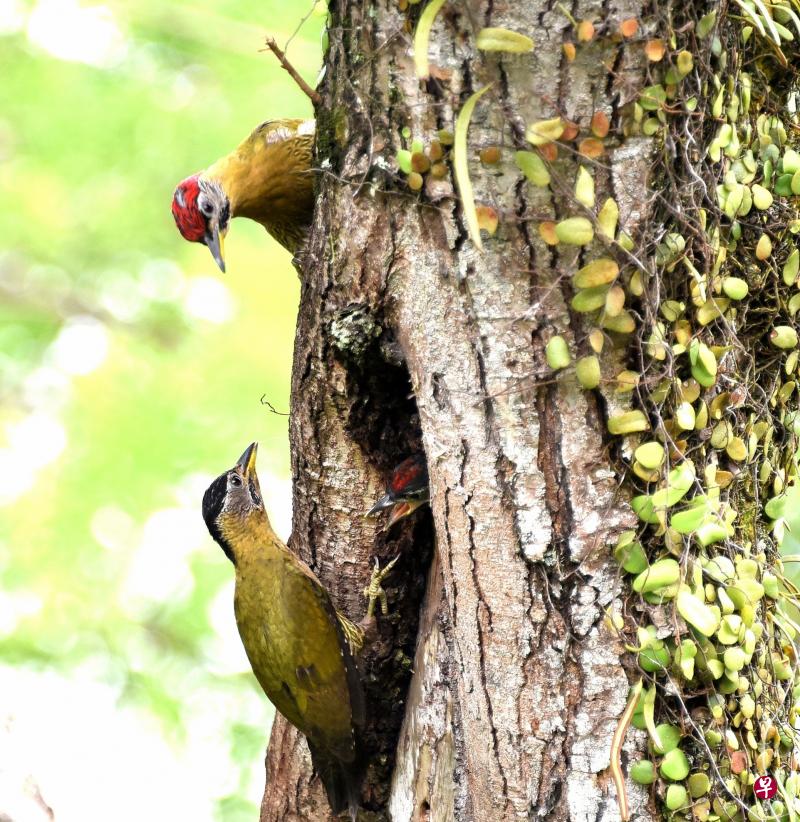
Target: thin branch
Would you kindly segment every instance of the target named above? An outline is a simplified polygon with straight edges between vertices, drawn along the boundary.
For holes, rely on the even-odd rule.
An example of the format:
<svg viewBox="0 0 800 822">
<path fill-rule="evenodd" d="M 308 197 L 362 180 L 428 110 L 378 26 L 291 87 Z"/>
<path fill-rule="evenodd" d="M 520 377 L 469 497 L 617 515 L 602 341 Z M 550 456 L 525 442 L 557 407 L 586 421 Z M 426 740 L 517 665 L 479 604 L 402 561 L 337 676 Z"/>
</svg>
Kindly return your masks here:
<svg viewBox="0 0 800 822">
<path fill-rule="evenodd" d="M 278 411 L 270 401 L 266 398 L 266 394 L 263 394 L 260 400 L 261 405 L 266 406 L 269 411 L 273 414 L 281 416 L 289 416 L 289 413 L 285 412 Z"/>
<path fill-rule="evenodd" d="M 288 60 L 283 50 L 277 44 L 274 38 L 268 37 L 266 40 L 266 46 L 277 58 L 283 69 L 287 71 L 299 87 L 308 97 L 315 106 L 320 105 L 322 101 L 321 95 L 310 87 Z"/>
</svg>

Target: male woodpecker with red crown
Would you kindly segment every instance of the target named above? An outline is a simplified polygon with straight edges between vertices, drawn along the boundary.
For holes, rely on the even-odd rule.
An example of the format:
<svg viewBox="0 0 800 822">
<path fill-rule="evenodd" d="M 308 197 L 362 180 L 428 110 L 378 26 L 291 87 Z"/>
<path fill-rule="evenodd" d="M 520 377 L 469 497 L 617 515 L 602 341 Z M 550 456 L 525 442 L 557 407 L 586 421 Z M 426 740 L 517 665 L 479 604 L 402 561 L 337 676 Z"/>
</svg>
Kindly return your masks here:
<svg viewBox="0 0 800 822">
<path fill-rule="evenodd" d="M 206 169 L 183 180 L 174 191 L 172 211 L 178 230 L 187 241 L 205 243 L 221 270 L 225 272 L 224 241 L 231 218 L 242 216 L 259 222 L 278 242 L 294 254 L 302 244 L 311 222 L 314 202 L 314 180 L 311 168 L 315 120 L 283 119 L 262 123 L 235 150 Z"/>
</svg>

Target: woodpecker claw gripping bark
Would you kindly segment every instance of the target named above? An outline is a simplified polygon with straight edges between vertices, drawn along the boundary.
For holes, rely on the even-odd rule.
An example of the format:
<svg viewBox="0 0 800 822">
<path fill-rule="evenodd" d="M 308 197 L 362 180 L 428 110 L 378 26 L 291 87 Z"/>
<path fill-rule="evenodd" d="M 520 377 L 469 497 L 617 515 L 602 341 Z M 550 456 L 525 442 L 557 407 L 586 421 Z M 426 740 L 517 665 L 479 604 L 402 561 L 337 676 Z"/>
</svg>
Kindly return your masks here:
<svg viewBox="0 0 800 822">
<path fill-rule="evenodd" d="M 376 602 L 380 602 L 381 613 L 385 616 L 389 613 L 387 597 L 382 585 L 383 580 L 388 576 L 392 569 L 399 559 L 400 554 L 393 559 L 381 570 L 378 558 L 375 558 L 375 566 L 372 572 L 369 584 L 364 588 L 363 595 L 368 601 L 366 619 L 371 620 L 374 616 L 375 606 Z"/>
</svg>

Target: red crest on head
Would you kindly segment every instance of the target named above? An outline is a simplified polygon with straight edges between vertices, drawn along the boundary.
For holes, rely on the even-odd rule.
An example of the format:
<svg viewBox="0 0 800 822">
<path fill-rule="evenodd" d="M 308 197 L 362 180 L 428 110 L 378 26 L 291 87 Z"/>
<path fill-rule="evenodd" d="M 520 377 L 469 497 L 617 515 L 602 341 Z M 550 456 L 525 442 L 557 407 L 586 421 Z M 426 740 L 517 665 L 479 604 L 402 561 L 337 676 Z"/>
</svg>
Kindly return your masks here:
<svg viewBox="0 0 800 822">
<path fill-rule="evenodd" d="M 390 483 L 390 491 L 397 496 L 422 490 L 428 483 L 427 468 L 424 455 L 418 454 L 406 459 L 395 468 Z"/>
<path fill-rule="evenodd" d="M 194 242 L 202 242 L 206 231 L 206 221 L 198 207 L 197 202 L 200 191 L 199 180 L 199 174 L 195 174 L 182 181 L 175 190 L 172 203 L 172 213 L 179 231 L 185 239 Z"/>
</svg>

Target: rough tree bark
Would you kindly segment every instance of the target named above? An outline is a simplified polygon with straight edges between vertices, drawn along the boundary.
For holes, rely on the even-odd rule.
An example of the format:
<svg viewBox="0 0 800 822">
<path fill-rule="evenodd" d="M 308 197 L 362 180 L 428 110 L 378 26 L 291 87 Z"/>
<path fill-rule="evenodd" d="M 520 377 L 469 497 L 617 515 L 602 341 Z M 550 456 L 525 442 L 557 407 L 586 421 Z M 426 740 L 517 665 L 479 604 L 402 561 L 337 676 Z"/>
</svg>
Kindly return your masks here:
<svg viewBox="0 0 800 822">
<path fill-rule="evenodd" d="M 371 764 L 364 792 L 364 819 L 422 820 L 619 819 L 615 790 L 608 774 L 610 740 L 629 693 L 621 645 L 603 621 L 622 584 L 608 546 L 631 519 L 610 464 L 605 419 L 615 400 L 601 391 L 582 391 L 571 373 L 553 379 L 545 365 L 544 344 L 553 332 L 563 334 L 578 351 L 586 349 L 585 331 L 569 308 L 569 277 L 587 249 L 546 246 L 535 229 L 538 222 L 574 213 L 570 190 L 534 189 L 521 180 L 513 151 L 525 148 L 524 124 L 558 115 L 585 128 L 596 110 L 618 124 L 620 110 L 646 83 L 641 51 L 621 49 L 614 36 L 595 38 L 570 63 L 561 48 L 575 33 L 562 8 L 544 0 L 446 3 L 430 35 L 433 80 L 419 83 L 412 62 L 411 27 L 395 0 L 335 0 L 318 123 L 319 196 L 314 227 L 302 264 L 303 289 L 293 360 L 291 441 L 295 482 L 293 549 L 310 562 L 344 612 L 358 619 L 371 558 L 403 555 L 388 583 L 391 616 L 379 620 L 378 635 L 363 659 L 371 717 Z M 404 126 L 428 144 L 440 128 L 450 129 L 467 95 L 491 83 L 493 88 L 478 105 L 469 131 L 470 169 L 478 201 L 497 209 L 501 225 L 480 254 L 466 234 L 461 207 L 448 182 L 429 181 L 421 198 L 408 191 L 403 178 L 390 171 Z M 329 819 L 322 788 L 313 776 L 304 740 L 278 717 L 269 747 L 262 822 Z M 430 468 L 432 522 L 427 508 L 388 533 L 361 515 L 382 491 L 391 466 L 422 446 Z M 594 170 L 598 201 L 612 194 L 621 206 L 621 224 L 633 233 L 641 220 L 651 148 L 644 138 L 616 146 L 609 137 L 607 154 Z M 614 33 L 622 19 L 643 17 L 641 1 L 604 2 L 572 2 L 570 13 Z M 475 49 L 475 34 L 486 25 L 530 34 L 537 46 L 530 55 L 483 54 Z M 629 800 L 641 819 L 654 815 L 643 790 L 629 783 Z M 501 163 L 486 167 L 476 159 L 480 147 L 503 146 Z M 565 180 L 575 180 L 576 158 L 562 155 L 557 162 Z M 625 750 L 643 747 L 643 732 L 630 730 Z M 624 365 L 622 347 L 603 353 Z"/>
</svg>

